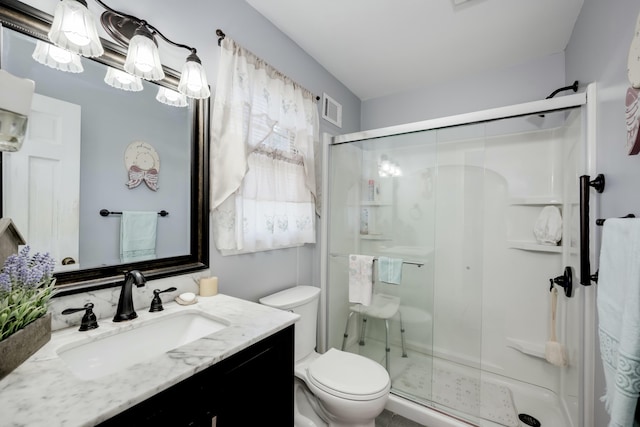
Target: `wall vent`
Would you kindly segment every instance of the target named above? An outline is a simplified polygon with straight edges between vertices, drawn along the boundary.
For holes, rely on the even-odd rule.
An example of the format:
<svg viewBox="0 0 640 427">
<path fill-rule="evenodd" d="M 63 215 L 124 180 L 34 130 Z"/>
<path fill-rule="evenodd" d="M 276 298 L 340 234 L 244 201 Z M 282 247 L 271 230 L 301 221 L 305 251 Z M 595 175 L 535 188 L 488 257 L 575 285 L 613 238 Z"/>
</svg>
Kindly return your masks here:
<svg viewBox="0 0 640 427">
<path fill-rule="evenodd" d="M 342 105 L 337 102 L 325 93 L 323 93 L 322 108 L 322 118 L 335 125 L 341 128 L 342 126 Z"/>
</svg>

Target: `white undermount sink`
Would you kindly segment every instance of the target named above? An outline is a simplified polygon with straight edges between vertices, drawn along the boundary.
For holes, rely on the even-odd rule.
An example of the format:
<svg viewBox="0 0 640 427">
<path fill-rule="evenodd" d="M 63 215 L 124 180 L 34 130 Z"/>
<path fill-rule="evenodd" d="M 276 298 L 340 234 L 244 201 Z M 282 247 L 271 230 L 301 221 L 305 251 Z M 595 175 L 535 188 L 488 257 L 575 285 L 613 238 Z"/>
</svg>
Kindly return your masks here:
<svg viewBox="0 0 640 427">
<path fill-rule="evenodd" d="M 139 363 L 184 345 L 223 329 L 229 325 L 224 322 L 199 311 L 185 311 L 164 316 L 160 318 L 143 321 L 136 319 L 130 322 L 141 322 L 134 327 L 100 337 L 66 345 L 57 350 L 58 355 L 78 378 L 85 380 L 92 380 L 112 374 L 132 365 Z"/>
</svg>

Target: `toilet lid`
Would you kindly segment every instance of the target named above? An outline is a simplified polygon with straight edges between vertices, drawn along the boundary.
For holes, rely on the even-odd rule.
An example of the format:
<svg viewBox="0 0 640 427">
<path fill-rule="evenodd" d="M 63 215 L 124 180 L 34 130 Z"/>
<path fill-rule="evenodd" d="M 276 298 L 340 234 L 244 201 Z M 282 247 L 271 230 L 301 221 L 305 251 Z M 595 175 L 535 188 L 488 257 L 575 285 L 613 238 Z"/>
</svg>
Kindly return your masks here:
<svg viewBox="0 0 640 427">
<path fill-rule="evenodd" d="M 353 400 L 369 400 L 377 398 L 387 393 L 389 389 L 389 375 L 381 365 L 363 356 L 337 350 L 332 348 L 312 362 L 309 366 L 307 371 L 309 380 L 320 389 L 335 396 Z"/>
</svg>

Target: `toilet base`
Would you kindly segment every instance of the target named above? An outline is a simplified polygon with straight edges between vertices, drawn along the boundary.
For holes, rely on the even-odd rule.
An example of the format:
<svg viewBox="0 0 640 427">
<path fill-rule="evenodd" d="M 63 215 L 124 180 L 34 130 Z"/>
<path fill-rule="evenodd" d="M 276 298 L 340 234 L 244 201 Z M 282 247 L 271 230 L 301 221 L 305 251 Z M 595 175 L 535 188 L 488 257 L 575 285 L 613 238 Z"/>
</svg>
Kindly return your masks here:
<svg viewBox="0 0 640 427">
<path fill-rule="evenodd" d="M 294 389 L 294 427 L 328 427 L 329 425 L 328 420 L 321 418 L 318 413 L 322 411 L 318 406 L 317 400 L 306 386 L 302 380 L 295 378 Z"/>
<path fill-rule="evenodd" d="M 375 427 L 375 419 L 362 423 L 344 423 L 334 420 L 332 416 L 323 409 L 319 401 L 302 380 L 296 377 L 294 391 L 294 427 Z"/>
</svg>

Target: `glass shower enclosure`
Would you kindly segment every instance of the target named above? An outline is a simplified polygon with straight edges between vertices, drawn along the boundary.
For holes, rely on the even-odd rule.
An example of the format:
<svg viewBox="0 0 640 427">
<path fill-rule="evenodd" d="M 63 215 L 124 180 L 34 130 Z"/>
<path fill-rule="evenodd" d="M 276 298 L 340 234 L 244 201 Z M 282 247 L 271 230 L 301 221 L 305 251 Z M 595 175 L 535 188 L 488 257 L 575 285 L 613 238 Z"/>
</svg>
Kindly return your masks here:
<svg viewBox="0 0 640 427">
<path fill-rule="evenodd" d="M 583 426 L 580 405 L 583 396 L 585 289 L 579 285 L 579 176 L 587 173 L 586 114 L 584 95 L 572 95 L 561 101 L 493 110 L 470 121 L 463 116 L 452 119 L 429 121 L 335 137 L 327 146 L 323 268 L 325 347 L 341 348 L 374 359 L 389 370 L 393 395 L 475 425 L 498 426 L 542 425 L 546 427 Z M 350 287 L 363 285 L 350 276 L 350 262 L 361 260 L 357 255 L 373 256 L 372 302 L 368 305 L 350 302 Z M 565 353 L 568 363 L 563 367 L 547 361 L 552 328 L 558 337 L 552 348 Z M 574 286 L 570 292 L 563 286 L 565 274 L 572 275 Z M 552 312 L 554 293 L 558 299 L 556 313 Z"/>
</svg>

